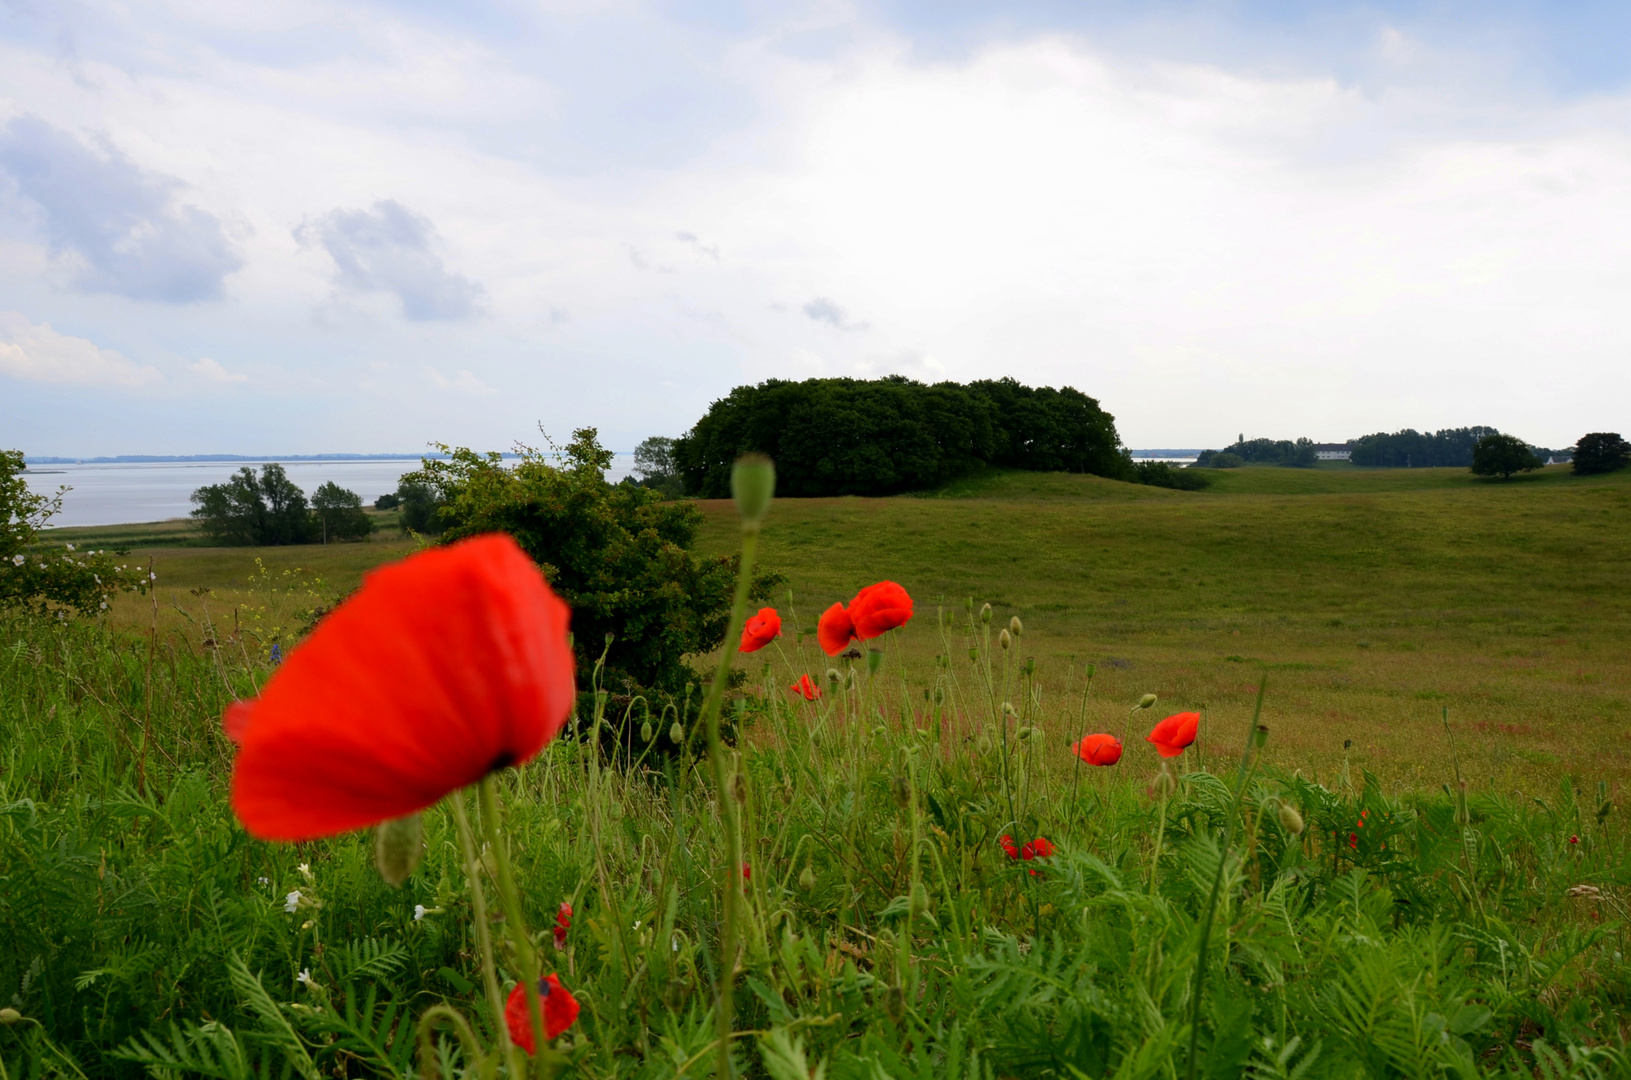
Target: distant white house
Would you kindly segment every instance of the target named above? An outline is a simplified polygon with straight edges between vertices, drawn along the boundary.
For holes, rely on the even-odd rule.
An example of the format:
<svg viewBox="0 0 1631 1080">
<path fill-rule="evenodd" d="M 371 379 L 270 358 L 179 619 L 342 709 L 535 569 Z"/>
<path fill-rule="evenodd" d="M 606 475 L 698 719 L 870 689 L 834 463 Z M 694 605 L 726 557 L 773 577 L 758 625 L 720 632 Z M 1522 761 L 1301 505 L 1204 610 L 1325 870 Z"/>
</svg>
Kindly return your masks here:
<svg viewBox="0 0 1631 1080">
<path fill-rule="evenodd" d="M 1351 447 L 1347 444 L 1315 444 L 1316 459 L 1320 460 L 1345 461 L 1350 459 Z"/>
</svg>

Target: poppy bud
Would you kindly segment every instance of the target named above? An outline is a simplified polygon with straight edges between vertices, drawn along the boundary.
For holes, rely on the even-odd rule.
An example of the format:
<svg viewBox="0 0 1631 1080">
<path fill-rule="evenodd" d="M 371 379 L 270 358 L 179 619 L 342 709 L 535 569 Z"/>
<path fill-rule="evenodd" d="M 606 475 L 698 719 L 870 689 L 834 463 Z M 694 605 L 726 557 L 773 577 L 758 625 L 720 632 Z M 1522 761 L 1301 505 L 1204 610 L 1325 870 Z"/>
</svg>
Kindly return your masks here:
<svg viewBox="0 0 1631 1080">
<path fill-rule="evenodd" d="M 1037 729 L 1027 726 L 1018 729 L 1015 736 L 1021 741 L 1029 740 Z"/>
<path fill-rule="evenodd" d="M 604 645 L 608 647 L 613 643 L 615 635 L 609 631 L 604 634 Z"/>
<path fill-rule="evenodd" d="M 17 1023 L 22 1020 L 22 1015 L 17 1009 L 10 1007 L 0 1008 L 0 1024 L 9 1025 Z"/>
<path fill-rule="evenodd" d="M 845 689 L 852 690 L 855 688 L 855 676 L 853 671 L 846 672 Z"/>
<path fill-rule="evenodd" d="M 807 892 L 813 889 L 816 882 L 816 878 L 811 867 L 806 866 L 799 876 L 798 883 L 801 889 Z"/>
<path fill-rule="evenodd" d="M 915 917 L 924 914 L 929 909 L 929 902 L 926 890 L 920 881 L 911 889 L 910 907 L 911 915 Z"/>
<path fill-rule="evenodd" d="M 1151 799 L 1164 800 L 1170 797 L 1174 791 L 1176 786 L 1175 780 L 1163 762 L 1161 770 L 1152 780 L 1147 792 Z"/>
<path fill-rule="evenodd" d="M 883 661 L 884 655 L 881 650 L 869 649 L 867 656 L 867 664 L 869 676 L 875 676 L 880 668 Z"/>
<path fill-rule="evenodd" d="M 748 453 L 739 458 L 733 466 L 731 477 L 731 491 L 745 530 L 755 531 L 768 510 L 774 495 L 776 478 L 774 466 L 770 458 L 762 454 Z"/>
<path fill-rule="evenodd" d="M 933 700 L 936 705 L 940 705 L 944 703 L 945 697 L 944 687 L 937 685 L 934 689 Z"/>
<path fill-rule="evenodd" d="M 903 810 L 908 808 L 911 804 L 911 791 L 909 778 L 904 775 L 896 775 L 892 781 L 892 792 L 897 806 Z"/>
<path fill-rule="evenodd" d="M 675 721 L 671 726 L 668 733 L 671 741 L 675 743 L 682 743 L 684 739 L 684 730 L 679 722 Z"/>
<path fill-rule="evenodd" d="M 1010 618 L 1009 629 L 1012 634 L 1016 636 L 1020 635 L 1023 631 L 1023 624 L 1017 615 Z"/>
<path fill-rule="evenodd" d="M 978 657 L 978 649 L 972 646 L 969 650 L 969 657 L 971 661 L 977 661 Z"/>
<path fill-rule="evenodd" d="M 651 723 L 648 719 L 642 725 L 640 732 L 642 741 L 649 743 L 654 737 L 655 732 Z"/>
<path fill-rule="evenodd" d="M 1035 667 L 1035 661 L 1034 657 L 1028 657 L 1025 662 L 1024 669 L 1025 673 L 1029 676 L 1034 675 Z"/>
<path fill-rule="evenodd" d="M 826 678 L 828 682 L 836 686 L 842 678 L 841 674 L 836 668 L 828 668 L 826 672 Z"/>
<path fill-rule="evenodd" d="M 1017 716 L 1017 712 L 1011 702 L 1004 702 L 1001 709 L 1006 717 Z"/>
<path fill-rule="evenodd" d="M 422 849 L 422 818 L 418 812 L 406 816 L 381 822 L 377 830 L 375 857 L 376 867 L 384 880 L 393 887 L 398 887 L 410 876 L 420 860 Z"/>
<path fill-rule="evenodd" d="M 1269 729 L 1264 725 L 1258 725 L 1253 733 L 1253 737 L 1255 745 L 1260 748 L 1265 745 L 1269 734 Z"/>
<path fill-rule="evenodd" d="M 1278 811 L 1279 820 L 1283 828 L 1289 833 L 1294 836 L 1300 835 L 1304 830 L 1305 826 L 1303 818 L 1294 806 L 1285 802 L 1281 802 Z"/>
<path fill-rule="evenodd" d="M 965 598 L 965 611 L 972 614 L 973 610 L 973 599 L 971 596 Z"/>
<path fill-rule="evenodd" d="M 990 603 L 985 603 L 982 607 L 980 613 L 980 621 L 984 624 L 990 624 L 992 616 L 992 609 Z"/>
<path fill-rule="evenodd" d="M 1007 629 L 1003 629 L 999 635 L 999 644 L 1002 649 L 1007 650 L 1011 645 L 1011 635 Z"/>
<path fill-rule="evenodd" d="M 731 797 L 739 804 L 745 804 L 747 793 L 747 786 L 745 778 L 741 772 L 732 773 L 730 784 Z"/>
<path fill-rule="evenodd" d="M 890 986 L 885 995 L 885 1010 L 892 1019 L 898 1023 L 904 1017 L 905 1007 L 903 990 L 898 986 Z"/>
<path fill-rule="evenodd" d="M 1138 709 L 1147 709 L 1153 707 L 1157 700 L 1157 695 L 1152 693 L 1148 693 L 1142 696 L 1136 707 Z"/>
</svg>

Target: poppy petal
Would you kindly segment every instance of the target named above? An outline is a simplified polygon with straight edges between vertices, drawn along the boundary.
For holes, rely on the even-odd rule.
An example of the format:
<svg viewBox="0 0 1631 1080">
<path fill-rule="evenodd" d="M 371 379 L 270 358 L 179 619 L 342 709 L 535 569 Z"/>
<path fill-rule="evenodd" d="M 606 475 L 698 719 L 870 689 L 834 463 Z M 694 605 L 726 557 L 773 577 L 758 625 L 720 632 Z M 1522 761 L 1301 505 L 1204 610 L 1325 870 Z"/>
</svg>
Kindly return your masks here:
<svg viewBox="0 0 1631 1080">
<path fill-rule="evenodd" d="M 817 637 L 819 645 L 828 656 L 836 656 L 847 648 L 851 639 L 855 636 L 853 623 L 849 613 L 841 603 L 835 603 L 825 611 L 818 622 Z"/>
<path fill-rule="evenodd" d="M 528 761 L 556 734 L 572 706 L 574 663 L 567 636 L 570 611 L 549 589 L 537 567 L 508 536 L 490 535 L 429 551 L 377 571 L 288 655 L 257 700 L 233 707 L 226 724 L 243 737 L 232 780 L 231 804 L 248 831 L 267 840 L 299 840 L 335 834 L 418 811 L 497 768 Z"/>
<path fill-rule="evenodd" d="M 909 621 L 913 613 L 913 603 L 911 597 L 903 587 L 892 581 L 882 581 L 861 590 L 849 606 L 849 613 L 854 629 L 855 636 L 861 640 L 870 640 Z"/>
</svg>

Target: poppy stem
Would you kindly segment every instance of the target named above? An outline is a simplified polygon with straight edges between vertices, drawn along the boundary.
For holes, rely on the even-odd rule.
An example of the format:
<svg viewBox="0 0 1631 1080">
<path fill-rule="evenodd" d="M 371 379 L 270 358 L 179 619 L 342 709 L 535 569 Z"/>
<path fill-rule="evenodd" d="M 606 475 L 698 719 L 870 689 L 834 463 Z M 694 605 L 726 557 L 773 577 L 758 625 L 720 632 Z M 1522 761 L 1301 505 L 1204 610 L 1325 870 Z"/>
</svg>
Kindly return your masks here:
<svg viewBox="0 0 1631 1080">
<path fill-rule="evenodd" d="M 535 1050 L 533 1055 L 536 1076 L 543 1080 L 549 1075 L 547 1045 L 538 988 L 538 959 L 528 934 L 508 855 L 506 842 L 501 830 L 500 812 L 493 776 L 489 774 L 479 781 L 478 794 L 484 836 L 494 856 L 501 905 L 505 916 L 506 928 L 516 953 L 533 1032 Z M 501 1011 L 495 1021 L 501 1025 L 505 1022 Z"/>
<path fill-rule="evenodd" d="M 730 621 L 725 632 L 725 643 L 703 708 L 709 751 L 726 848 L 722 874 L 721 963 L 717 981 L 718 1074 L 722 1080 L 731 1079 L 730 1043 L 734 1024 L 733 999 L 736 942 L 737 899 L 740 893 L 741 855 L 737 817 L 719 734 L 719 716 L 733 656 L 728 644 L 740 635 L 744 622 L 758 542 L 758 530 L 745 528 Z"/>
<path fill-rule="evenodd" d="M 455 791 L 450 798 L 465 860 L 465 869 L 470 885 L 473 917 L 485 988 L 502 1055 L 514 1076 L 524 1075 L 509 1037 L 507 1024 L 503 1022 L 504 1000 L 496 973 L 484 892 L 480 883 L 478 858 L 473 835 L 465 808 L 462 791 Z M 428 1011 L 421 1020 L 422 1027 L 429 1015 Z"/>
<path fill-rule="evenodd" d="M 1258 726 L 1266 687 L 1266 674 L 1260 681 L 1252 721 L 1248 730 L 1246 744 L 1235 786 L 1230 814 L 1226 817 L 1224 831 L 1206 913 L 1201 925 L 1191 1005 L 1189 1052 L 1186 1067 L 1186 1080 L 1195 1080 L 1198 1063 L 1199 1022 L 1206 971 L 1206 956 L 1217 907 L 1235 821 L 1250 773 L 1255 763 L 1256 751 L 1266 738 L 1267 730 Z"/>
<path fill-rule="evenodd" d="M 1096 668 L 1094 664 L 1086 664 L 1086 679 L 1079 714 L 1079 738 L 1073 749 L 1075 760 L 1073 771 L 1073 786 L 1072 809 L 1078 808 L 1080 775 L 1082 758 L 1080 752 L 1081 743 L 1087 737 L 1087 727 L 1085 715 L 1088 698 Z"/>
</svg>

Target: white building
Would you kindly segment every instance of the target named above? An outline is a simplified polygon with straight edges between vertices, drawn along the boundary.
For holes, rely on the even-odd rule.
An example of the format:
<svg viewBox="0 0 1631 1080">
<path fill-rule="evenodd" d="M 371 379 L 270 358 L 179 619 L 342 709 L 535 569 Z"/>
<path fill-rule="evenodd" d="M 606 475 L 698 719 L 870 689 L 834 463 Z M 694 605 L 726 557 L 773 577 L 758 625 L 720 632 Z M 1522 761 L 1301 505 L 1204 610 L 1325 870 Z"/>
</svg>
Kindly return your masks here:
<svg viewBox="0 0 1631 1080">
<path fill-rule="evenodd" d="M 1315 444 L 1315 451 L 1317 460 L 1346 461 L 1350 459 L 1351 447 L 1347 444 Z"/>
</svg>

